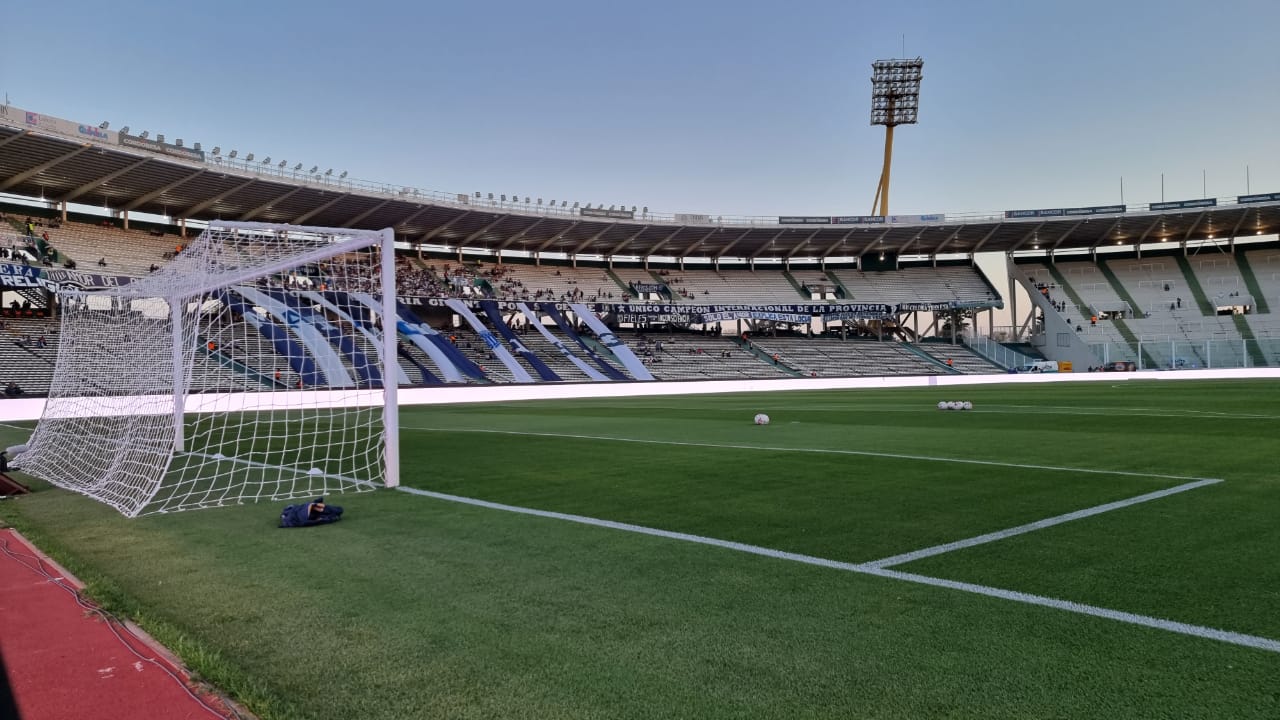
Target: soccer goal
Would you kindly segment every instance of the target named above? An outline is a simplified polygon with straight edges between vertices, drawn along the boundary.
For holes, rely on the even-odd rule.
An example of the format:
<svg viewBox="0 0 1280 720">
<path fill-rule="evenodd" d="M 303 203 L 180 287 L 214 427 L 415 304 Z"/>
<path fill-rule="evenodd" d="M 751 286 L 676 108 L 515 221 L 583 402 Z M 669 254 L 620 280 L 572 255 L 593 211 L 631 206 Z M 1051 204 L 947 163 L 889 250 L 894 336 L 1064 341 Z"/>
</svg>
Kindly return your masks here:
<svg viewBox="0 0 1280 720">
<path fill-rule="evenodd" d="M 371 489 L 398 484 L 397 384 L 407 379 L 397 359 L 393 232 L 216 221 L 157 272 L 118 287 L 58 291 L 61 325 L 56 366 L 47 405 L 27 450 L 14 463 L 30 474 L 109 504 L 127 516 Z"/>
</svg>

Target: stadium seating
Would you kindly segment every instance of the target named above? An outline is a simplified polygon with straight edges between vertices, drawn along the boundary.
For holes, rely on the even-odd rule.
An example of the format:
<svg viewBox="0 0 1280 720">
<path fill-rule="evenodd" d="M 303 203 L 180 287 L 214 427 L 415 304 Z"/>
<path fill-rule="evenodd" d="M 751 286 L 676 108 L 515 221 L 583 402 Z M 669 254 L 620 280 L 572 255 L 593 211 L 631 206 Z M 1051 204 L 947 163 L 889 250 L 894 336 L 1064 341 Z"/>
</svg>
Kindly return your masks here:
<svg viewBox="0 0 1280 720">
<path fill-rule="evenodd" d="M 670 270 L 666 276 L 668 287 L 677 294 L 676 301 L 700 304 L 791 304 L 808 301 L 780 270 L 734 271 L 694 270 Z"/>
<path fill-rule="evenodd" d="M 820 377 L 918 375 L 938 375 L 951 373 L 943 363 L 930 360 L 896 341 L 846 340 L 830 338 L 774 337 L 759 337 L 750 339 L 753 345 L 770 356 L 777 355 L 781 363 L 798 371 L 804 376 Z"/>
<path fill-rule="evenodd" d="M 844 299 L 854 302 L 895 303 L 916 302 L 940 303 L 945 302 L 974 303 L 995 303 L 998 299 L 973 266 L 943 266 L 939 267 L 914 267 L 886 272 L 867 272 L 855 270 L 838 270 L 833 273 L 852 296 Z"/>
<path fill-rule="evenodd" d="M 51 244 L 60 254 L 75 261 L 79 271 L 92 273 L 136 277 L 148 274 L 152 265 L 162 265 L 183 239 L 170 235 L 153 236 L 149 232 L 138 230 L 124 230 L 113 227 L 69 222 L 48 230 Z M 98 265 L 99 259 L 105 259 L 106 267 Z"/>
</svg>

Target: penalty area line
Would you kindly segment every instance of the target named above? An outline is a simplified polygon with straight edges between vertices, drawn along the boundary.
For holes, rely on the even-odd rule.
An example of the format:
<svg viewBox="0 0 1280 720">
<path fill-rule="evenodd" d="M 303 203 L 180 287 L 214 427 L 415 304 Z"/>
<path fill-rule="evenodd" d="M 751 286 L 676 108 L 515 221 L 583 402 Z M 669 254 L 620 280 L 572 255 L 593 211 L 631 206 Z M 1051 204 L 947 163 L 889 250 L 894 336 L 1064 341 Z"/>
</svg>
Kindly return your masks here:
<svg viewBox="0 0 1280 720">
<path fill-rule="evenodd" d="M 408 487 L 399 485 L 396 490 L 414 495 L 490 509 L 551 519 L 721 548 L 744 553 L 881 578 L 953 590 L 1063 611 L 1276 653 L 1280 653 L 1280 640 L 1212 628 L 1010 590 L 902 572 L 881 567 L 832 560 L 742 543 L 578 515 L 522 507 Z"/>
<path fill-rule="evenodd" d="M 1214 478 L 1209 478 L 1129 471 L 1014 463 L 963 458 L 957 458 L 843 449 L 805 448 L 658 440 L 560 433 L 484 429 L 411 427 L 401 426 L 402 431 L 475 433 L 539 437 L 607 441 L 628 443 L 708 448 L 859 456 L 934 462 L 943 462 L 1023 469 L 1067 472 L 1190 481 L 1219 480 Z"/>
<path fill-rule="evenodd" d="M 1222 483 L 1222 479 L 1204 479 L 1149 493 L 1096 506 L 961 540 L 947 543 L 864 563 L 861 567 L 879 569 L 907 563 L 929 557 L 992 542 L 1115 510 L 1143 503 L 1206 486 Z"/>
</svg>

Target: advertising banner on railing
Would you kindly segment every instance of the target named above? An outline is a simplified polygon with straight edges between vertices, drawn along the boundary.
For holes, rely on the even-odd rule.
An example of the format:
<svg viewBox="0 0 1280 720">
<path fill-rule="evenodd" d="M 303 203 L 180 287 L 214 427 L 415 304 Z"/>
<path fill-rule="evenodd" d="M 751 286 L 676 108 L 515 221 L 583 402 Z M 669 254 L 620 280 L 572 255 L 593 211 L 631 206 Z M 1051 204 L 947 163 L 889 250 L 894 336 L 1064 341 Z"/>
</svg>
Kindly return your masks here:
<svg viewBox="0 0 1280 720">
<path fill-rule="evenodd" d="M 849 317 L 868 318 L 890 317 L 896 313 L 915 311 L 936 311 L 961 308 L 998 307 L 997 302 L 940 302 L 890 304 L 884 303 L 829 303 L 771 304 L 751 305 L 612 303 L 585 303 L 593 312 L 615 314 L 620 322 L 636 322 L 640 321 L 694 324 L 734 319 L 758 319 L 797 323 L 808 322 L 812 317 L 845 314 Z M 435 297 L 401 297 L 400 302 L 411 305 L 445 308 L 453 308 L 455 303 L 474 309 L 480 309 L 482 300 L 468 299 L 450 299 Z M 521 311 L 521 303 L 510 301 L 494 301 L 498 308 L 505 311 Z M 572 305 L 565 303 L 541 303 L 562 311 L 571 309 Z"/>
<path fill-rule="evenodd" d="M 710 215 L 703 214 L 681 213 L 674 213 L 674 222 L 682 224 L 687 224 L 700 225 L 711 224 L 712 220 Z"/>
<path fill-rule="evenodd" d="M 831 224 L 831 216 L 779 216 L 778 223 L 786 225 L 809 224 Z"/>
<path fill-rule="evenodd" d="M 1148 207 L 1150 211 L 1159 211 L 1175 209 L 1210 207 L 1217 205 L 1217 199 L 1197 199 L 1195 200 L 1173 201 L 1155 203 L 1151 203 Z"/>
<path fill-rule="evenodd" d="M 656 283 L 632 282 L 629 285 L 636 294 L 641 295 L 648 293 L 652 293 L 661 294 L 664 289 L 664 285 Z"/>
<path fill-rule="evenodd" d="M 118 138 L 121 146 L 145 150 L 162 154 L 203 162 L 206 158 L 203 151 L 160 142 L 131 135 L 120 134 Z"/>
<path fill-rule="evenodd" d="M 1280 193 L 1269 193 L 1267 194 L 1258 194 L 1239 196 L 1237 198 L 1237 203 L 1252 203 L 1261 202 L 1280 201 Z"/>
<path fill-rule="evenodd" d="M 23 126 L 31 130 L 48 132 L 82 140 L 106 144 L 116 144 L 116 133 L 92 124 L 83 124 L 6 105 L 0 105 L 0 117 L 15 125 Z"/>
<path fill-rule="evenodd" d="M 814 224 L 847 225 L 851 224 L 872 225 L 895 224 L 916 224 L 945 221 L 945 214 L 921 214 L 915 215 L 869 216 L 865 215 L 825 216 L 778 216 L 778 223 L 786 225 Z"/>
<path fill-rule="evenodd" d="M 584 217 L 614 218 L 619 219 L 634 219 L 635 214 L 633 210 L 623 209 L 579 208 L 579 215 Z"/>
<path fill-rule="evenodd" d="M 1066 208 L 1020 210 L 1013 210 L 1005 211 L 1004 216 L 1011 219 L 1016 218 L 1057 217 L 1102 214 L 1118 214 L 1127 212 L 1127 205 L 1109 205 L 1105 206 L 1097 206 Z"/>
</svg>

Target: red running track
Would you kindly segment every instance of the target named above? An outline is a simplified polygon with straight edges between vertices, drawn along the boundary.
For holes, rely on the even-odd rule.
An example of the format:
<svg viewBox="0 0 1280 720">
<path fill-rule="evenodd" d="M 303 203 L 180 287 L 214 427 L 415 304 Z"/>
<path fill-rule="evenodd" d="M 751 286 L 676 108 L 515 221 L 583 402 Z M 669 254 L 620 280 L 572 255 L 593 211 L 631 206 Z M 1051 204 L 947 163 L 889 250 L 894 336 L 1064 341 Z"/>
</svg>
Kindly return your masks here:
<svg viewBox="0 0 1280 720">
<path fill-rule="evenodd" d="M 178 720 L 234 717 L 217 698 L 201 695 L 208 707 L 197 700 L 187 675 L 175 666 L 161 647 L 80 602 L 71 590 L 82 586 L 34 548 L 16 530 L 0 530 L 0 651 L 21 720 Z"/>
</svg>

